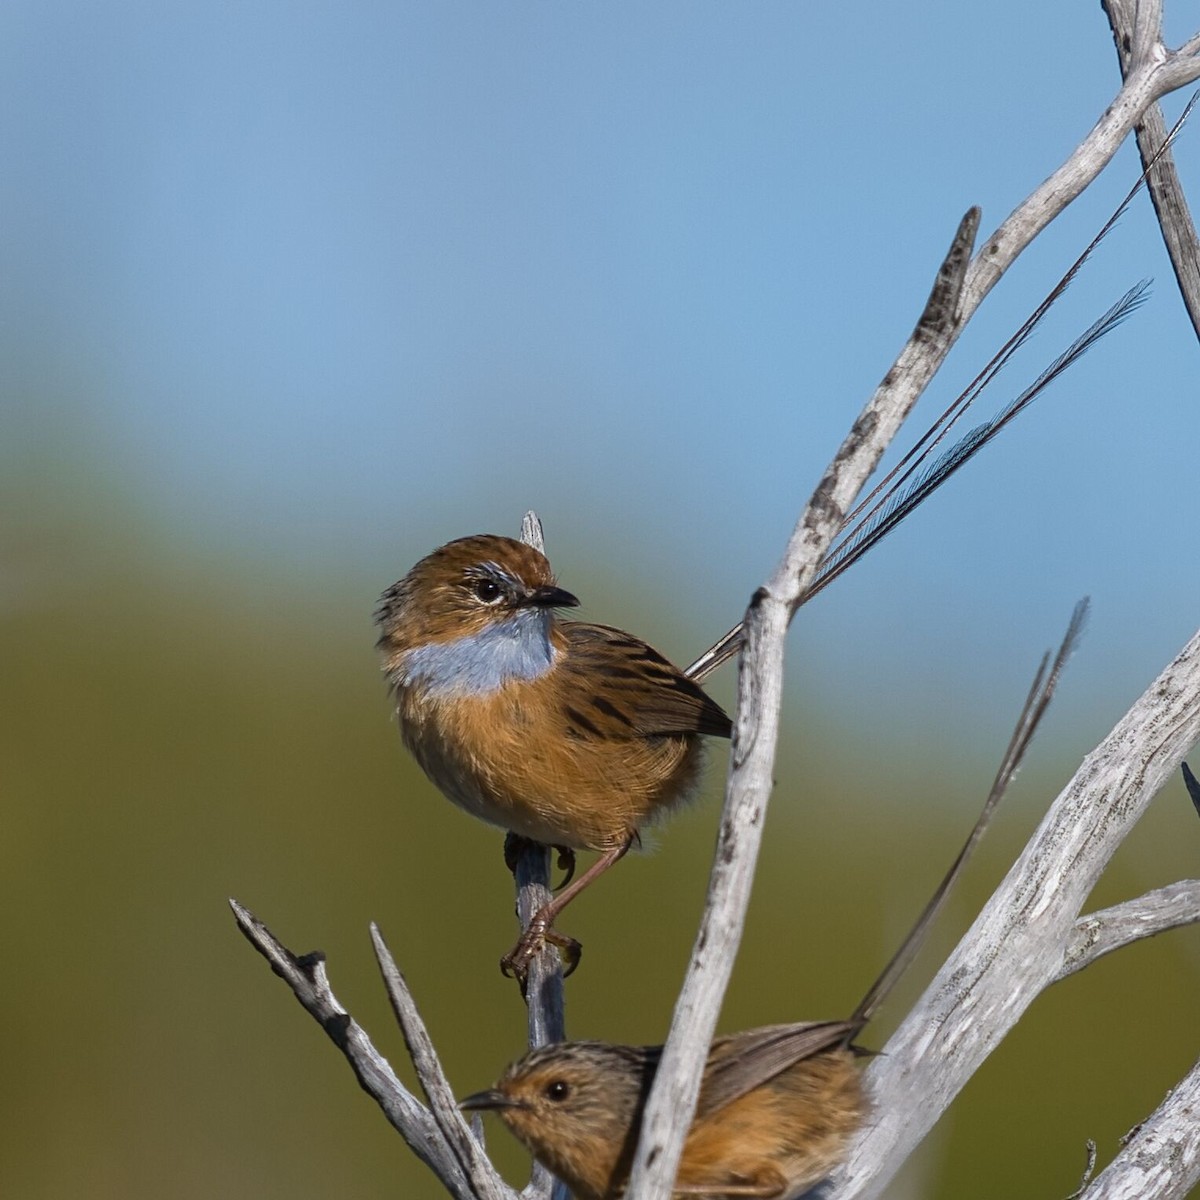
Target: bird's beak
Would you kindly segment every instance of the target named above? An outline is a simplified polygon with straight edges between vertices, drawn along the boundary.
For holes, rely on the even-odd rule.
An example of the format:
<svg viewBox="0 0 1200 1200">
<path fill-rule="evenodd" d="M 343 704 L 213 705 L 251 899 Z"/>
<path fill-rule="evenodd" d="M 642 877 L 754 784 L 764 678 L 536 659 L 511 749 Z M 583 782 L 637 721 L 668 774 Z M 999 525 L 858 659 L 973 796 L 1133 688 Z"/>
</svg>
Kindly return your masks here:
<svg viewBox="0 0 1200 1200">
<path fill-rule="evenodd" d="M 472 1094 L 460 1101 L 458 1107 L 463 1110 L 490 1110 L 525 1107 L 521 1101 L 508 1095 L 497 1089 L 490 1089 Z"/>
<path fill-rule="evenodd" d="M 525 605 L 546 608 L 573 607 L 579 606 L 580 602 L 573 594 L 555 586 L 541 586 L 526 594 L 521 603 Z"/>
</svg>

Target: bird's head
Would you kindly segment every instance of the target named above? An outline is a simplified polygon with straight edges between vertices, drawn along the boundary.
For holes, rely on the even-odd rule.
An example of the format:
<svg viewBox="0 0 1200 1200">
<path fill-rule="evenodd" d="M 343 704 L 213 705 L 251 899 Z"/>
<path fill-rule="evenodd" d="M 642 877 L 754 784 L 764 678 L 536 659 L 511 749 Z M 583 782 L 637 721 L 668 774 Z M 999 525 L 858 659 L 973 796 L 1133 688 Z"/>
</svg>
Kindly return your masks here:
<svg viewBox="0 0 1200 1200">
<path fill-rule="evenodd" d="M 477 637 L 490 630 L 548 628 L 553 609 L 578 605 L 577 597 L 557 586 L 550 564 L 543 554 L 520 541 L 499 535 L 481 534 L 450 541 L 415 564 L 405 577 L 384 592 L 375 614 L 386 667 L 389 660 L 414 648 Z"/>
</svg>

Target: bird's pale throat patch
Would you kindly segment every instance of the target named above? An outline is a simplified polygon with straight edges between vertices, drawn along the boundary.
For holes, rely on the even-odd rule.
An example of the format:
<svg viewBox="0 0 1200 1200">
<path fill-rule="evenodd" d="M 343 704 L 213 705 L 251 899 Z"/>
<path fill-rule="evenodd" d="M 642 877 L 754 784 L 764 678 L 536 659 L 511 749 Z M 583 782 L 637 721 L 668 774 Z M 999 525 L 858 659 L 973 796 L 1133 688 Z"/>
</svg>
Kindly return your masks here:
<svg viewBox="0 0 1200 1200">
<path fill-rule="evenodd" d="M 553 667 L 557 653 L 550 639 L 551 614 L 541 609 L 526 609 L 489 625 L 477 633 L 450 640 L 426 643 L 407 652 L 395 670 L 402 685 L 421 683 L 433 694 L 486 695 L 497 691 L 513 680 L 532 680 L 540 677 Z"/>
</svg>

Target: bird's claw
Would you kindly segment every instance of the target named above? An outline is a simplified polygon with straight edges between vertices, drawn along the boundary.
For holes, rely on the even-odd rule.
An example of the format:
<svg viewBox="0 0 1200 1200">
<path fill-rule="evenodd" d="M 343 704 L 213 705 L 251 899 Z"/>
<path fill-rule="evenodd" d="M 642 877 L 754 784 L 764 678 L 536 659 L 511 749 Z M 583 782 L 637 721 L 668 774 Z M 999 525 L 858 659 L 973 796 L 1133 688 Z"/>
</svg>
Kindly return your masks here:
<svg viewBox="0 0 1200 1200">
<path fill-rule="evenodd" d="M 576 852 L 570 847 L 557 845 L 553 847 L 558 852 L 557 867 L 565 873 L 556 890 L 560 890 L 566 887 L 574 877 L 576 866 Z"/>
<path fill-rule="evenodd" d="M 577 967 L 581 957 L 582 947 L 577 940 L 554 930 L 543 920 L 535 916 L 513 949 L 500 960 L 500 968 L 503 975 L 516 979 L 524 986 L 530 963 L 536 954 L 540 952 L 547 943 L 558 949 L 562 961 L 564 978 L 572 974 Z"/>
<path fill-rule="evenodd" d="M 545 934 L 545 940 L 556 947 L 559 951 L 563 966 L 563 979 L 569 977 L 578 967 L 582 953 L 582 945 L 578 940 L 570 936 L 561 934 L 551 929 Z"/>
</svg>

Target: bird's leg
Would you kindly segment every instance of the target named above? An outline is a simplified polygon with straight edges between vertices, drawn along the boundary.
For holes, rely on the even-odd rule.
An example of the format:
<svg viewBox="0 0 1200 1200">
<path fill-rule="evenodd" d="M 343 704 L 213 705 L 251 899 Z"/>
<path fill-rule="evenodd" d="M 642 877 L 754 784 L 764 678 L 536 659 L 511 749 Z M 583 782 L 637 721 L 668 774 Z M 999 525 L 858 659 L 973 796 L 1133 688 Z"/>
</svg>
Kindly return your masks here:
<svg viewBox="0 0 1200 1200">
<path fill-rule="evenodd" d="M 504 844 L 504 857 L 507 868 L 515 874 L 518 859 L 527 847 L 542 844 L 508 830 Z M 573 878 L 576 866 L 575 852 L 571 847 L 555 844 L 552 848 L 558 853 L 557 867 L 565 873 L 556 890 L 564 889 Z"/>
<path fill-rule="evenodd" d="M 522 979 L 532 958 L 547 940 L 564 952 L 565 974 L 570 974 L 578 963 L 581 949 L 578 942 L 552 930 L 552 925 L 562 910 L 585 888 L 624 856 L 638 839 L 635 832 L 622 843 L 608 849 L 576 879 L 536 912 L 513 949 L 500 961 L 501 970 L 506 975 Z"/>
</svg>

